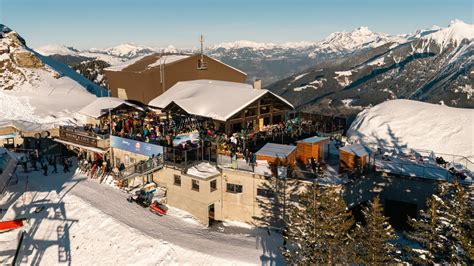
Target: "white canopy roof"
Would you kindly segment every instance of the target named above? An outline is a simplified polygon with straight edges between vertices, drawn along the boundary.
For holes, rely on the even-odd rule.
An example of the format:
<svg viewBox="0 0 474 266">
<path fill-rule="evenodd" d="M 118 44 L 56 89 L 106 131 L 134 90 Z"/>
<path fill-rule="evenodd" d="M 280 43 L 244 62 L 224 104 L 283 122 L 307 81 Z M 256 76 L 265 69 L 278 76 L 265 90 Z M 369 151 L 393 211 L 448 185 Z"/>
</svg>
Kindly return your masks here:
<svg viewBox="0 0 474 266">
<path fill-rule="evenodd" d="M 292 108 L 294 108 L 289 102 L 267 90 L 263 89 L 253 89 L 252 85 L 241 83 L 212 80 L 193 80 L 179 82 L 175 85 L 156 98 L 151 101 L 148 105 L 159 108 L 164 108 L 173 102 L 185 111 L 190 114 L 206 117 L 222 121 L 225 121 L 256 100 L 267 94 L 271 94 Z"/>
<path fill-rule="evenodd" d="M 104 114 L 103 110 L 118 108 L 116 107 L 123 105 L 127 105 L 135 108 L 140 110 L 144 109 L 140 107 L 125 100 L 113 97 L 99 97 L 79 111 L 80 114 L 95 118 L 98 118 Z"/>
</svg>

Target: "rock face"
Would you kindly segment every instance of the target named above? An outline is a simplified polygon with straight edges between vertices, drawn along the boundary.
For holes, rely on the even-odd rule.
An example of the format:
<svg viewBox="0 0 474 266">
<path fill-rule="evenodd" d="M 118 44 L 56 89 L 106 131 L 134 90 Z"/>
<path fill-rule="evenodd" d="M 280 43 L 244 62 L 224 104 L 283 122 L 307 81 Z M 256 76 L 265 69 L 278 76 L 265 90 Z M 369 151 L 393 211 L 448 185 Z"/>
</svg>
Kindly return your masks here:
<svg viewBox="0 0 474 266">
<path fill-rule="evenodd" d="M 17 65 L 17 66 L 21 67 L 32 68 L 39 68 L 44 66 L 43 62 L 34 55 L 33 53 L 29 52 L 17 52 L 12 54 L 14 60 Z"/>
</svg>

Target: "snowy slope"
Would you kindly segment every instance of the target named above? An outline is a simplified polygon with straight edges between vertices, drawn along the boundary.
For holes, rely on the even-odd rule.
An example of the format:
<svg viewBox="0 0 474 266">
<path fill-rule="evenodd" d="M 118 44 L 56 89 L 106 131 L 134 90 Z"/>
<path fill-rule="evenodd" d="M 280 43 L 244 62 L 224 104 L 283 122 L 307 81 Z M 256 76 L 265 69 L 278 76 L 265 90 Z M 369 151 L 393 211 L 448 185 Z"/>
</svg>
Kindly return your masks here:
<svg viewBox="0 0 474 266">
<path fill-rule="evenodd" d="M 93 100 L 96 96 L 105 93 L 104 89 L 86 79 L 65 65 L 36 53 L 19 40 L 18 35 L 14 32 L 3 33 L 0 42 L 0 62 L 0 121 L 21 120 L 29 122 L 46 123 L 76 123 L 74 116 L 75 112 Z"/>
<path fill-rule="evenodd" d="M 441 47 L 445 47 L 451 44 L 452 45 L 457 46 L 464 40 L 472 41 L 474 38 L 474 24 L 468 24 L 460 20 L 453 20 L 447 28 L 440 29 L 432 33 L 422 37 L 424 39 L 429 41 L 432 40 L 439 44 Z"/>
<path fill-rule="evenodd" d="M 182 247 L 166 241 L 145 234 L 119 221 L 72 193 L 70 186 L 75 187 L 72 182 L 68 184 L 61 183 L 60 179 L 64 179 L 64 174 L 52 174 L 46 178 L 42 176 L 40 172 L 31 172 L 29 176 L 29 182 L 28 191 L 20 197 L 25 188 L 25 176 L 21 175 L 18 184 L 9 187 L 5 197 L 0 198 L 0 205 L 9 209 L 0 215 L 2 220 L 9 220 L 19 216 L 29 218 L 28 224 L 25 228 L 26 234 L 19 256 L 21 261 L 36 265 L 60 265 L 64 264 L 91 265 L 132 265 L 208 264 L 223 265 L 227 264 L 240 265 L 250 264 L 240 261 L 238 257 L 230 258 L 224 258 Z M 0 261 L 6 262 L 11 261 L 17 242 L 16 235 L 10 235 L 0 234 L 0 247 L 6 252 L 0 252 Z M 40 206 L 45 208 L 39 213 L 34 213 L 34 208 Z M 148 210 L 140 208 L 139 211 L 145 215 L 149 214 Z M 122 200 L 125 207 L 135 207 Z M 85 177 L 78 177 L 77 182 L 83 181 Z M 176 217 L 176 222 L 180 222 L 180 217 Z M 197 225 L 190 225 L 194 229 Z"/>
<path fill-rule="evenodd" d="M 45 56 L 54 55 L 79 55 L 79 51 L 75 50 L 74 48 L 65 46 L 66 45 L 54 44 L 50 44 L 35 48 L 35 51 Z"/>
<path fill-rule="evenodd" d="M 347 133 L 350 138 L 365 143 L 379 143 L 380 145 L 397 146 L 401 147 L 406 145 L 409 148 L 429 150 L 439 153 L 443 153 L 461 155 L 472 159 L 474 155 L 474 109 L 468 109 L 454 108 L 445 106 L 407 100 L 391 100 L 377 105 L 358 114 Z"/>
</svg>

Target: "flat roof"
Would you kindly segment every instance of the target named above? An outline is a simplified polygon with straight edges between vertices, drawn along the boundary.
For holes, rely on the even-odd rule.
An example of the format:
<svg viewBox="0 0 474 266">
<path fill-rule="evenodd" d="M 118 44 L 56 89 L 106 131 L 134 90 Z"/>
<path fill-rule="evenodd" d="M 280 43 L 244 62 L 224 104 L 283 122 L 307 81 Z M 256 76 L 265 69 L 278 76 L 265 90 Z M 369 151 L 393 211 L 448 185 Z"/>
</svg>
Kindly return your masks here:
<svg viewBox="0 0 474 266">
<path fill-rule="evenodd" d="M 296 148 L 296 146 L 287 145 L 272 143 L 267 143 L 266 145 L 259 150 L 256 154 L 259 155 L 268 156 L 272 157 L 285 158 L 289 156 Z"/>
<path fill-rule="evenodd" d="M 314 137 L 310 137 L 299 141 L 297 142 L 312 143 L 316 143 L 322 141 L 328 140 L 331 138 L 327 137 L 313 136 Z"/>
</svg>

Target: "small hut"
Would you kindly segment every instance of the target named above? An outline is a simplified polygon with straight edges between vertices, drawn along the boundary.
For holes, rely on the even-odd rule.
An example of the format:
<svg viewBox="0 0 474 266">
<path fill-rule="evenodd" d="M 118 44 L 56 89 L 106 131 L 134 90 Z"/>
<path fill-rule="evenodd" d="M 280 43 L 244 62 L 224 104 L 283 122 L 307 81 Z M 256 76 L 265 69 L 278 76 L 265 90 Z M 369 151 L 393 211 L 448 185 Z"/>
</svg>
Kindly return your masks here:
<svg viewBox="0 0 474 266">
<path fill-rule="evenodd" d="M 272 143 L 268 143 L 256 153 L 256 160 L 267 160 L 270 165 L 278 160 L 284 163 L 294 164 L 296 160 L 296 146 L 285 145 Z"/>
<path fill-rule="evenodd" d="M 313 137 L 307 138 L 297 142 L 297 159 L 304 163 L 308 163 L 308 160 L 313 157 L 318 163 L 322 162 L 325 158 L 329 148 L 330 139 L 327 137 L 321 137 L 315 136 Z"/>
<path fill-rule="evenodd" d="M 339 158 L 340 162 L 339 172 L 341 173 L 347 171 L 352 172 L 360 168 L 360 172 L 364 172 L 364 170 L 368 162 L 370 152 L 367 148 L 360 144 L 351 144 L 353 145 L 348 145 L 340 148 Z"/>
</svg>

